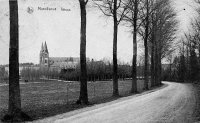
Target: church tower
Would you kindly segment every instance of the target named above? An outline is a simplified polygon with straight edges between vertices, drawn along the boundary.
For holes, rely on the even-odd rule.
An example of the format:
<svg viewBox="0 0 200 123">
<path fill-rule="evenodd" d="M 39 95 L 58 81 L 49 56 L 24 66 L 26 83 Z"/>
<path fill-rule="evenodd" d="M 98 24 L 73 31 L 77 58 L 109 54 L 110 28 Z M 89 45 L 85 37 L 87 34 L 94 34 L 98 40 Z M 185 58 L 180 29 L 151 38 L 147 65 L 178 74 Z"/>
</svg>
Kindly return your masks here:
<svg viewBox="0 0 200 123">
<path fill-rule="evenodd" d="M 43 46 L 43 42 L 42 44 L 40 52 L 40 66 L 43 67 L 49 67 L 49 54 L 46 42 L 46 40 Z"/>
</svg>

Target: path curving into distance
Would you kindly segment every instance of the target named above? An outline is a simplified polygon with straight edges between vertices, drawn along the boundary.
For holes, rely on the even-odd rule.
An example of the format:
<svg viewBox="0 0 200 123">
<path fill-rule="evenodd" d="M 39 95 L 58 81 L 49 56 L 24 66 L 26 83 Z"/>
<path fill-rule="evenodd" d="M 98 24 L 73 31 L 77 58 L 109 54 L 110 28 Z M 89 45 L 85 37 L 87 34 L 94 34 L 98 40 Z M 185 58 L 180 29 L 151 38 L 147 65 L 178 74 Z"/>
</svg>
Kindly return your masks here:
<svg viewBox="0 0 200 123">
<path fill-rule="evenodd" d="M 193 114 L 195 109 L 196 99 L 193 88 L 192 84 L 185 84 L 177 83 L 163 82 L 164 84 L 169 86 L 157 90 L 153 92 L 136 95 L 119 99 L 115 101 L 90 107 L 76 111 L 74 111 L 45 119 L 36 121 L 34 122 L 44 122 L 67 123 L 157 123 L 186 123 L 190 123 L 194 121 Z"/>
</svg>

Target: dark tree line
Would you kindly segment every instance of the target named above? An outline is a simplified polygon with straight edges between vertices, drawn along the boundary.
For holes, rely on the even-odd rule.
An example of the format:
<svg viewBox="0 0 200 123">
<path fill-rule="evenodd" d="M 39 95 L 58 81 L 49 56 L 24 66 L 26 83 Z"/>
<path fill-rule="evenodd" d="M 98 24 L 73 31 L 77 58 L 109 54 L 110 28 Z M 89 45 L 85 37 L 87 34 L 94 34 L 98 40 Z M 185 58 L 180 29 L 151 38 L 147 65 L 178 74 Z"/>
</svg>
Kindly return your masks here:
<svg viewBox="0 0 200 123">
<path fill-rule="evenodd" d="M 80 79 L 80 62 L 76 67 L 76 68 L 61 69 L 61 70 L 57 68 L 46 69 L 42 68 L 36 68 L 29 66 L 24 67 L 20 72 L 21 74 L 21 80 L 24 81 L 28 82 L 37 81 L 41 81 L 45 79 L 59 79 L 69 81 L 79 81 Z M 98 61 L 91 60 L 93 61 L 87 61 L 87 73 L 88 73 L 87 77 L 87 81 L 99 81 L 112 80 L 112 76 L 113 64 L 109 61 L 102 60 Z M 123 80 L 132 78 L 131 77 L 132 73 L 131 65 L 122 63 L 124 64 L 118 64 L 118 78 Z M 143 78 L 143 67 L 141 66 L 137 66 L 137 77 Z"/>
<path fill-rule="evenodd" d="M 21 74 L 21 80 L 26 82 L 39 81 L 50 79 L 59 79 L 67 81 L 79 81 L 80 79 L 80 63 L 75 67 L 77 68 L 72 68 L 64 69 L 64 68 L 60 70 L 57 68 L 46 69 L 42 68 L 36 68 L 29 66 L 24 67 L 20 72 Z M 88 73 L 87 77 L 87 81 L 99 81 L 112 80 L 112 76 L 113 64 L 109 61 L 102 60 L 98 61 L 91 60 L 93 61 L 87 61 L 87 73 Z M 132 73 L 131 65 L 127 64 L 118 64 L 118 78 L 123 80 L 132 78 L 131 77 Z M 143 78 L 143 67 L 141 66 L 137 66 L 137 77 Z"/>
<path fill-rule="evenodd" d="M 170 62 L 170 67 L 166 70 L 164 71 L 165 73 L 163 77 L 164 79 L 173 81 L 188 82 L 198 82 L 200 79 L 200 37 L 200 14 L 200 7 L 196 9 L 197 15 L 198 15 L 191 23 L 190 31 L 186 33 L 182 37 L 179 42 L 179 46 L 178 51 L 179 51 L 178 56 L 177 54 L 171 63 Z M 199 0 L 195 0 L 197 4 L 200 4 Z M 167 71 L 171 71 L 171 74 L 167 73 Z"/>
<path fill-rule="evenodd" d="M 36 69 L 36 68 L 29 66 L 31 67 L 24 67 L 21 71 L 21 80 L 26 82 L 33 81 L 37 81 L 35 80 L 39 81 L 45 79 L 59 79 L 60 77 L 60 73 L 59 69 L 44 69 L 40 68 Z"/>
<path fill-rule="evenodd" d="M 181 50 L 181 52 L 175 57 L 173 61 L 170 65 L 166 70 L 162 70 L 164 71 L 163 79 L 166 80 L 171 81 L 188 82 L 198 82 L 200 79 L 200 70 L 199 51 L 197 53 L 197 49 L 195 45 L 193 44 L 188 45 L 190 46 L 184 46 L 185 48 Z"/>
<path fill-rule="evenodd" d="M 113 66 L 114 65 L 109 62 L 105 63 L 104 61 L 92 61 L 87 63 L 87 73 L 88 73 L 87 77 L 87 81 L 99 81 L 112 80 Z M 63 69 L 60 74 L 60 78 L 64 80 L 73 81 L 79 81 L 80 77 L 80 66 L 77 66 L 76 69 L 69 69 L 65 70 Z M 120 64 L 122 65 L 118 65 L 118 78 L 121 79 L 126 79 L 131 78 L 131 66 L 127 64 Z M 141 73 L 138 73 L 138 75 L 140 74 L 141 76 Z"/>
<path fill-rule="evenodd" d="M 8 77 L 8 73 L 5 69 L 5 68 L 0 66 L 0 83 L 3 82 L 7 82 L 9 75 Z"/>
</svg>

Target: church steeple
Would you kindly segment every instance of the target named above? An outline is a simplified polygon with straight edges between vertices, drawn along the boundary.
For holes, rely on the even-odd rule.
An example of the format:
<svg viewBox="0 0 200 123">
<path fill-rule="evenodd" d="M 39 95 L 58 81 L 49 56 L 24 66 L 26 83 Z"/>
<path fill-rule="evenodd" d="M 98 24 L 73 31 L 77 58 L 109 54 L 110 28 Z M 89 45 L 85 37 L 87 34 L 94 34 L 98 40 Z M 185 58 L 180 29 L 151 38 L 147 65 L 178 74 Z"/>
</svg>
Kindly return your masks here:
<svg viewBox="0 0 200 123">
<path fill-rule="evenodd" d="M 47 45 L 45 40 L 44 48 L 44 52 L 47 53 L 48 53 L 48 50 Z"/>
<path fill-rule="evenodd" d="M 44 46 L 42 42 L 42 44 L 40 54 L 40 66 L 43 67 L 49 67 L 49 55 L 47 45 L 45 40 Z"/>
<path fill-rule="evenodd" d="M 42 42 L 41 50 L 40 52 L 41 54 L 44 50 L 44 47 Z"/>
</svg>

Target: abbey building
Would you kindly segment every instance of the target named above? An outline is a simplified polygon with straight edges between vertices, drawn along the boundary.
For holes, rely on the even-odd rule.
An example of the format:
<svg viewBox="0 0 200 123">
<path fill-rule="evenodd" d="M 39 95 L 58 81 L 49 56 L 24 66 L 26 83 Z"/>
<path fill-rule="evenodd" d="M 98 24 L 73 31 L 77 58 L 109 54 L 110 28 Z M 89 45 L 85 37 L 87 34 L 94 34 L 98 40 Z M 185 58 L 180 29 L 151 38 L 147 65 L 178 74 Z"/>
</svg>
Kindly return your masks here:
<svg viewBox="0 0 200 123">
<path fill-rule="evenodd" d="M 45 41 L 44 46 L 42 42 L 42 44 L 40 52 L 40 58 L 39 62 L 40 68 L 48 68 L 55 69 L 53 68 L 61 70 L 62 69 L 75 69 L 79 63 L 80 59 L 79 61 L 79 57 L 50 57 L 46 42 Z"/>
</svg>

